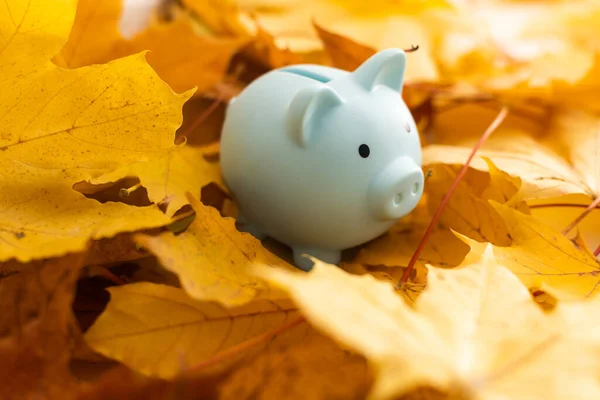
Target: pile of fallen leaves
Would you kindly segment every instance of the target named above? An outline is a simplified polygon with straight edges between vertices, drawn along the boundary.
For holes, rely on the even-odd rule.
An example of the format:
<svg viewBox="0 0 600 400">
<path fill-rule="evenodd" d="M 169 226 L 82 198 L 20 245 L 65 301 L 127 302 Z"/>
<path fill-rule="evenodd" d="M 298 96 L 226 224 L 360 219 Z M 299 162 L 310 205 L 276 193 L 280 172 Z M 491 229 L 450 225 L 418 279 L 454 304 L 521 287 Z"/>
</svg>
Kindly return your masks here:
<svg viewBox="0 0 600 400">
<path fill-rule="evenodd" d="M 150 21 L 131 36 L 121 35 L 122 0 L 6 0 L 0 9 L 0 308 L 0 399 L 440 399 L 600 399 L 600 302 L 596 299 L 600 280 L 600 212 L 600 35 L 600 3 L 594 0 L 517 1 L 383 0 L 192 0 L 164 1 L 152 8 Z M 340 267 L 318 262 L 309 274 L 292 268 L 289 249 L 273 240 L 260 241 L 235 229 L 236 206 L 222 180 L 219 165 L 219 138 L 227 101 L 259 75 L 285 64 L 310 62 L 352 69 L 381 48 L 420 46 L 409 56 L 404 98 L 417 119 L 424 148 L 425 193 L 419 206 L 383 236 L 345 253 Z M 463 168 L 464 173 L 412 266 L 410 261 L 440 204 Z M 476 143 L 502 109 L 509 113 L 483 146 Z M 469 166 L 464 165 L 473 149 L 478 151 Z"/>
</svg>

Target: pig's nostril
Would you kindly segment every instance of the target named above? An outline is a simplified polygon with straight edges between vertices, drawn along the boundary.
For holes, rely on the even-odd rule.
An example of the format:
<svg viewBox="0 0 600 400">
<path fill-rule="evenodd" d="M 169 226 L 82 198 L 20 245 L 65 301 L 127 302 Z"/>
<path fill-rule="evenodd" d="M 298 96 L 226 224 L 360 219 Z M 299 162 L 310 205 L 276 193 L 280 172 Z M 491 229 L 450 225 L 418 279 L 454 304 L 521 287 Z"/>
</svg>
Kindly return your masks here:
<svg viewBox="0 0 600 400">
<path fill-rule="evenodd" d="M 402 202 L 403 198 L 403 195 L 401 193 L 397 193 L 394 198 L 394 204 L 398 205 Z"/>
<path fill-rule="evenodd" d="M 412 190 L 413 195 L 414 194 L 417 194 L 419 190 L 420 186 L 419 183 L 414 183 Z"/>
</svg>

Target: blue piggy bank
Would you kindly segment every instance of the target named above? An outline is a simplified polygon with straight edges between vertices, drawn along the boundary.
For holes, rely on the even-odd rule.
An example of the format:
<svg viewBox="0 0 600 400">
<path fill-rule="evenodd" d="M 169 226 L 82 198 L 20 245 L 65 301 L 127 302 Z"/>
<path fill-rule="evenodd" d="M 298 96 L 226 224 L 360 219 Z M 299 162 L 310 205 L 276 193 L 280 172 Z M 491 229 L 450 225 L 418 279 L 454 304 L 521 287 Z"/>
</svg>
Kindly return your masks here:
<svg viewBox="0 0 600 400">
<path fill-rule="evenodd" d="M 239 207 L 241 228 L 260 238 L 269 236 L 292 247 L 295 265 L 304 270 L 311 270 L 312 262 L 305 254 L 333 264 L 340 262 L 342 250 L 364 243 L 384 233 L 399 219 L 413 210 L 422 196 L 424 180 L 420 139 L 414 119 L 401 96 L 407 55 L 403 50 L 393 48 L 378 52 L 352 72 L 324 66 L 304 64 L 289 66 L 268 72 L 254 81 L 228 105 L 221 140 L 221 161 L 223 177 Z"/>
</svg>

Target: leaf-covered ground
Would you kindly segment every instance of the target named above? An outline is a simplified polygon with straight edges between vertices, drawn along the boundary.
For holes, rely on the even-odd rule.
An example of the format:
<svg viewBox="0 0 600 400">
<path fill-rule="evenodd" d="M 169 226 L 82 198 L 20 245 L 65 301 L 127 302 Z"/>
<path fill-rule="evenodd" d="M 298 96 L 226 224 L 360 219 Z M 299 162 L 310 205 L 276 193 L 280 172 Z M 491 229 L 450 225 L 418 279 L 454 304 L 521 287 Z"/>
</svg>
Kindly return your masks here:
<svg viewBox="0 0 600 400">
<path fill-rule="evenodd" d="M 600 262 L 600 100 L 600 3 L 594 0 L 519 1 L 381 0 L 182 0 L 176 1 L 7 0 L 0 7 L 0 272 L 0 399 L 372 399 L 600 399 Z M 379 238 L 344 253 L 340 267 L 320 262 L 308 274 L 292 267 L 290 249 L 271 239 L 261 241 L 236 228 L 237 207 L 221 177 L 219 142 L 227 101 L 260 75 L 280 66 L 308 62 L 352 70 L 380 49 L 411 47 L 403 96 L 417 121 L 423 146 L 425 193 L 417 208 Z M 506 116 L 481 147 L 476 144 L 498 115 Z M 428 229 L 440 204 L 447 202 L 438 220 Z M 474 148 L 476 156 L 464 167 Z"/>
</svg>

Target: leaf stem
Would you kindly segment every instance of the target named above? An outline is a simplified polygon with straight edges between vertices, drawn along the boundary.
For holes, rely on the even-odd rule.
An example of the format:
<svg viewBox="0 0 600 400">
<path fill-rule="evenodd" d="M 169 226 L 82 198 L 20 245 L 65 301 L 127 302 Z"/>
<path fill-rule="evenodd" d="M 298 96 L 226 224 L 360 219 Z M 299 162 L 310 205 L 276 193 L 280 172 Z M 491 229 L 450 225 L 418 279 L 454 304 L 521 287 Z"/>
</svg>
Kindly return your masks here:
<svg viewBox="0 0 600 400">
<path fill-rule="evenodd" d="M 141 183 L 139 181 L 138 183 L 128 188 L 121 188 L 119 191 L 119 197 L 122 198 L 128 197 L 131 193 L 135 191 L 141 187 Z"/>
<path fill-rule="evenodd" d="M 483 134 L 473 149 L 467 160 L 461 169 L 451 187 L 442 200 L 431 221 L 425 233 L 407 266 L 407 267 L 397 287 L 398 288 L 407 282 L 416 262 L 426 243 L 433 229 L 440 217 L 442 212 L 453 193 L 456 189 L 460 181 L 466 173 L 470 163 L 474 157 L 476 153 L 482 146 L 489 137 L 499 126 L 504 120 L 508 114 L 508 107 L 504 106 L 496 117 Z"/>
<path fill-rule="evenodd" d="M 600 253 L 600 245 L 598 245 L 598 246 L 593 253 L 595 257 L 596 256 L 597 257 Z"/>
<path fill-rule="evenodd" d="M 245 341 L 222 352 L 216 354 L 188 368 L 188 372 L 195 372 L 199 370 L 213 366 L 226 359 L 242 352 L 256 346 L 261 343 L 267 341 L 273 337 L 286 331 L 306 321 L 305 318 L 301 316 L 271 330 L 258 335 Z"/>
<path fill-rule="evenodd" d="M 588 206 L 586 208 L 583 212 L 568 225 L 562 232 L 563 235 L 567 235 L 569 231 L 570 231 L 575 227 L 592 211 L 599 205 L 600 205 L 600 196 L 596 196 L 598 197 Z"/>
</svg>

